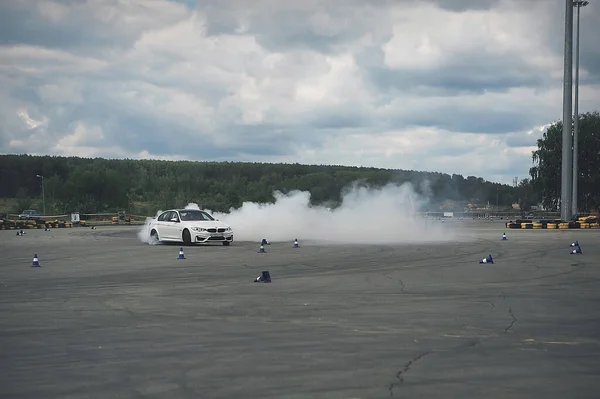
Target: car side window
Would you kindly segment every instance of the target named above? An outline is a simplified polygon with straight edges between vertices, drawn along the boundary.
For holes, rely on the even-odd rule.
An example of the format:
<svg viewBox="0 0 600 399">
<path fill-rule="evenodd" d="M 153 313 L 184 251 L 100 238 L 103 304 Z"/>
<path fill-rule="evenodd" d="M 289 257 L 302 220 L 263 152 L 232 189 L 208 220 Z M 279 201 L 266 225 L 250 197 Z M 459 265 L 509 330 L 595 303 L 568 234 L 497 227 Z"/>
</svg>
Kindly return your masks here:
<svg viewBox="0 0 600 399">
<path fill-rule="evenodd" d="M 177 212 L 173 211 L 172 211 L 169 216 L 169 221 L 179 221 L 179 218 Z"/>
<path fill-rule="evenodd" d="M 169 220 L 169 218 L 170 212 L 165 212 L 159 216 L 158 219 L 160 221 L 165 221 Z"/>
<path fill-rule="evenodd" d="M 202 218 L 202 220 L 210 221 L 211 219 L 205 212 L 201 212 Z"/>
</svg>

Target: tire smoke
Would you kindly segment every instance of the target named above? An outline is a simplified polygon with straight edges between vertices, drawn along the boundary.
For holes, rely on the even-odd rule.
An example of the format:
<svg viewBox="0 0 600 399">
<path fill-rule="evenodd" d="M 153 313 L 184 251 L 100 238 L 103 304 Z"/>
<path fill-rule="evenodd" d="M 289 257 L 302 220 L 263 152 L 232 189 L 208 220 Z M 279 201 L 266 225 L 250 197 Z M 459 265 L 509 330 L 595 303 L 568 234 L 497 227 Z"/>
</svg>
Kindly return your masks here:
<svg viewBox="0 0 600 399">
<path fill-rule="evenodd" d="M 144 243 L 146 243 L 150 245 L 156 245 L 160 243 L 158 241 L 153 239 L 150 235 L 150 231 L 149 224 L 152 218 L 147 217 L 145 222 L 144 224 L 141 228 L 137 235 L 139 240 Z M 155 213 L 155 217 L 159 215 L 159 214 L 163 212 L 162 210 L 158 210 L 156 214 Z"/>
<path fill-rule="evenodd" d="M 355 184 L 343 194 L 341 206 L 332 210 L 324 206 L 310 206 L 310 192 L 294 191 L 287 194 L 274 192 L 275 203 L 265 204 L 246 202 L 238 209 L 233 209 L 228 213 L 212 213 L 214 217 L 224 221 L 233 227 L 235 241 L 260 241 L 263 237 L 273 242 L 298 240 L 328 243 L 388 244 L 407 243 L 443 242 L 451 240 L 455 235 L 452 228 L 439 222 L 424 220 L 418 216 L 417 210 L 429 201 L 416 193 L 411 184 L 406 183 L 402 185 L 388 185 L 381 188 L 371 188 Z"/>
<path fill-rule="evenodd" d="M 259 241 L 264 238 L 271 242 L 300 240 L 305 242 L 375 244 L 430 243 L 455 240 L 458 232 L 455 227 L 433 220 L 425 220 L 418 215 L 419 208 L 428 203 L 428 199 L 418 194 L 410 183 L 399 185 L 389 184 L 380 188 L 372 188 L 355 184 L 343 192 L 341 205 L 334 209 L 323 206 L 310 205 L 310 192 L 295 191 L 285 194 L 277 191 L 273 193 L 275 203 L 264 203 L 244 202 L 240 208 L 232 209 L 227 213 L 213 212 L 207 209 L 214 217 L 227 223 L 233 228 L 235 241 Z M 148 220 L 137 235 L 142 242 L 152 244 L 148 227 Z M 196 203 L 189 203 L 185 209 L 202 209 Z"/>
</svg>

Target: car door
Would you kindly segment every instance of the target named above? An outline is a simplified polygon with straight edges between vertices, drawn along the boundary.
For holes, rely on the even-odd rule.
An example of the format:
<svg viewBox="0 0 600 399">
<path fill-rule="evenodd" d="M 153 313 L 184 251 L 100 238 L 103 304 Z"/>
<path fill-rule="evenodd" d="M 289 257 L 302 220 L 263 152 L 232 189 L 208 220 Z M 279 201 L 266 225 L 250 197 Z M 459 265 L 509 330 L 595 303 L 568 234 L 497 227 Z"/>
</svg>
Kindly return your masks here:
<svg viewBox="0 0 600 399">
<path fill-rule="evenodd" d="M 170 221 L 170 216 L 171 212 L 167 211 L 158 216 L 156 222 L 156 226 L 160 239 L 166 239 L 168 240 L 172 238 L 170 231 L 170 225 L 172 224 Z"/>
<path fill-rule="evenodd" d="M 180 221 L 178 213 L 174 211 L 171 211 L 166 222 L 167 229 L 170 239 L 176 240 L 181 239 L 180 228 Z"/>
</svg>

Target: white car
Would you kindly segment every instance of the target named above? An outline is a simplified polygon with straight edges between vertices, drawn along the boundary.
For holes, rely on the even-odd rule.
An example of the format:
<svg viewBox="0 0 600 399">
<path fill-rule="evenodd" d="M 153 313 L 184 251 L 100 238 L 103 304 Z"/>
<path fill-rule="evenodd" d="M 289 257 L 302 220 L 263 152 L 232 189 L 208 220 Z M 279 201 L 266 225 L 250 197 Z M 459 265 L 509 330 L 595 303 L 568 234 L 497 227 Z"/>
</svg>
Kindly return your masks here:
<svg viewBox="0 0 600 399">
<path fill-rule="evenodd" d="M 156 217 L 151 219 L 149 223 L 150 238 L 154 241 L 163 242 L 182 242 L 187 245 L 194 243 L 199 243 L 222 242 L 223 246 L 228 246 L 233 240 L 233 231 L 229 225 L 216 219 L 208 213 L 204 211 L 193 209 L 174 209 L 165 211 Z"/>
</svg>

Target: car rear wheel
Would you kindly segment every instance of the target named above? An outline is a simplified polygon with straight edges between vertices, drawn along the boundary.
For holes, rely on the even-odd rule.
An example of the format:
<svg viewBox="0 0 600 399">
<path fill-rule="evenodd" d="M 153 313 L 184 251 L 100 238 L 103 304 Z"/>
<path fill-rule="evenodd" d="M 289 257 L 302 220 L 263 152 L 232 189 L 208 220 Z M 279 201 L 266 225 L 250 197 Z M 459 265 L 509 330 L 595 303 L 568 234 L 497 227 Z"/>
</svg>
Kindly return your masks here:
<svg viewBox="0 0 600 399">
<path fill-rule="evenodd" d="M 153 229 L 150 234 L 150 244 L 154 244 L 159 242 L 160 241 L 159 238 L 158 233 L 157 231 Z"/>
<path fill-rule="evenodd" d="M 184 244 L 187 245 L 191 245 L 191 235 L 189 231 L 190 230 L 185 229 L 183 232 L 183 236 L 182 234 Z"/>
</svg>

